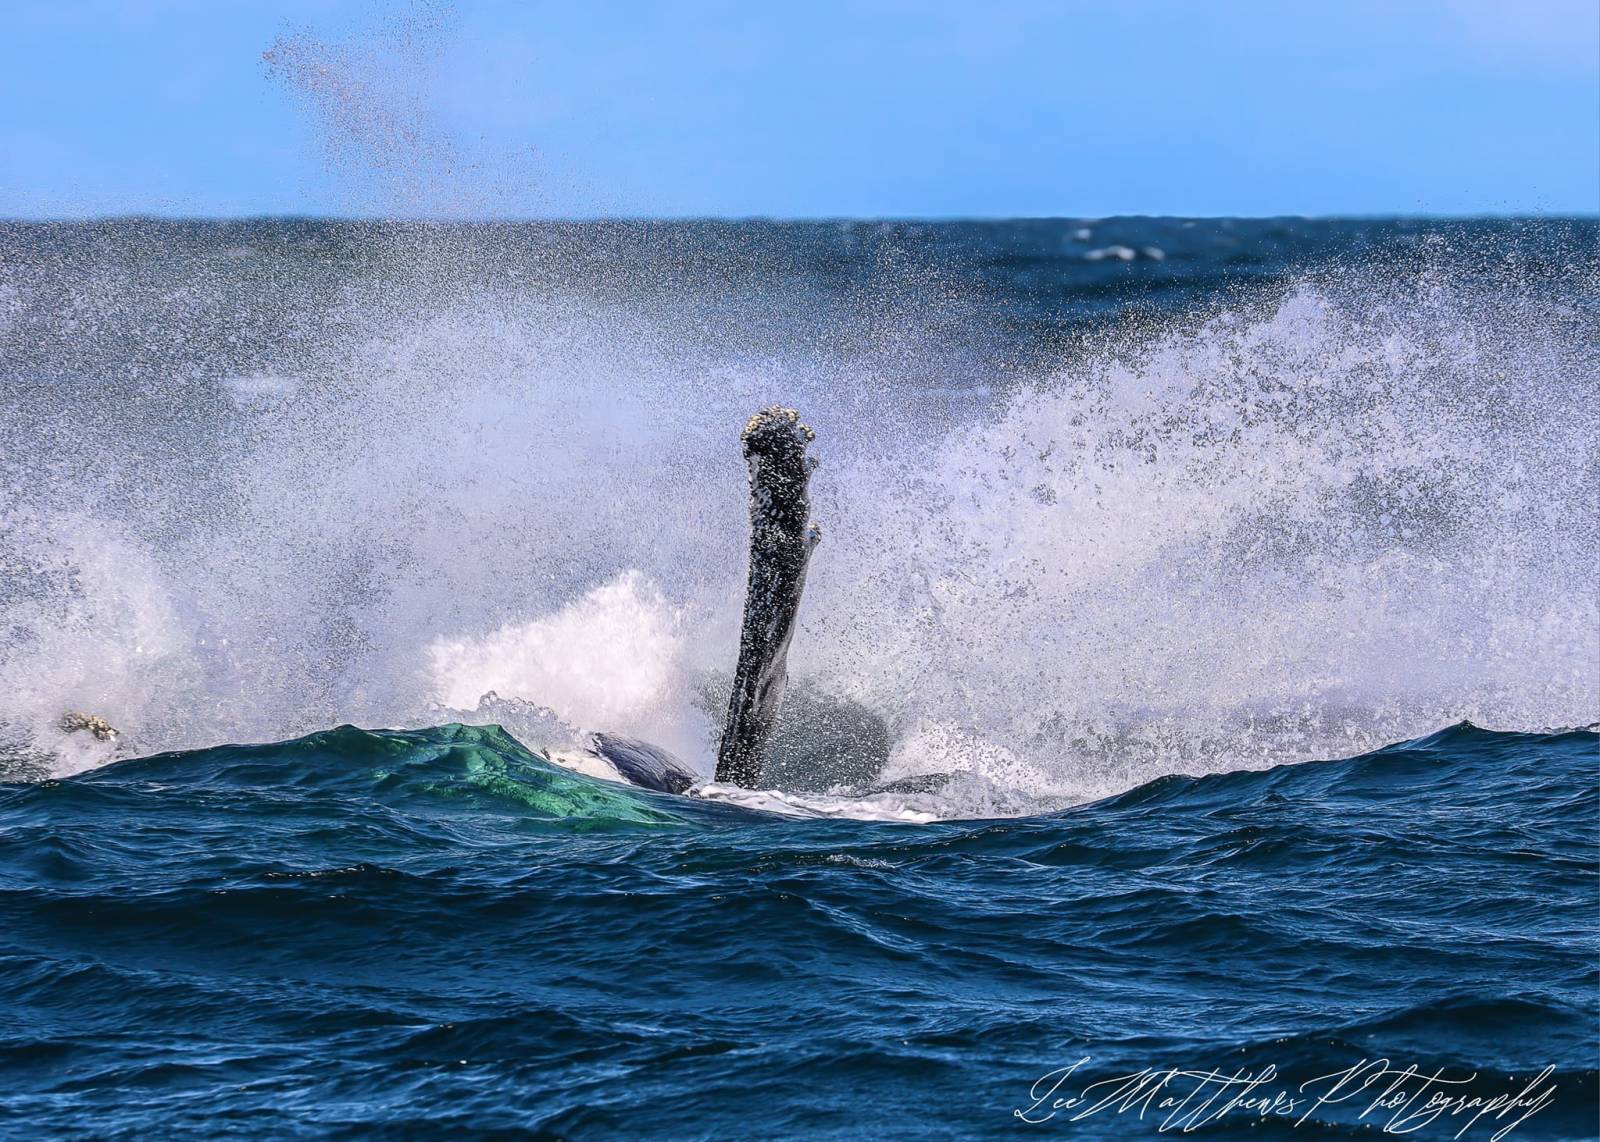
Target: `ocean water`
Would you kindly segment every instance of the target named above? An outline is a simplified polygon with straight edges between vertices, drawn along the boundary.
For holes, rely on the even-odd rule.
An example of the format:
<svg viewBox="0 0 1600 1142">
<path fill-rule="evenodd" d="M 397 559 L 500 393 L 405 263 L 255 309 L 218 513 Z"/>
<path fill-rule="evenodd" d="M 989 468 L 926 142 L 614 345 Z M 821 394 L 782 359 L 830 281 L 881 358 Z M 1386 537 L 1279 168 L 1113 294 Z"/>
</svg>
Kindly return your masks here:
<svg viewBox="0 0 1600 1142">
<path fill-rule="evenodd" d="M 1109 219 L 980 224 L 113 222 L 0 225 L 0 1076 L 0 1131 L 20 1137 L 538 1133 L 559 1137 L 945 1137 L 1009 1133 L 1591 1138 L 1597 1134 L 1600 934 L 1600 625 L 1596 586 L 1600 224 L 1590 220 L 1456 222 Z M 792 692 L 768 790 L 654 795 L 573 770 L 593 730 L 655 740 L 708 776 L 737 641 L 747 507 L 737 432 L 752 409 L 791 403 L 816 427 L 818 548 L 791 658 Z M 116 739 L 61 728 L 67 709 L 104 716 Z"/>
</svg>

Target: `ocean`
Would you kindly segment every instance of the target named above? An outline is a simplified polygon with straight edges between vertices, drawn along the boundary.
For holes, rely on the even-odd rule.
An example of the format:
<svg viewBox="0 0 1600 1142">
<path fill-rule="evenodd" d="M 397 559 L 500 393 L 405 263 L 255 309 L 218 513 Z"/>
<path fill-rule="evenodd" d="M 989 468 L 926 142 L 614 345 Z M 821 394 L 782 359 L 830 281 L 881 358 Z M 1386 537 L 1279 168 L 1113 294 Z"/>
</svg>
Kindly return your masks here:
<svg viewBox="0 0 1600 1142">
<path fill-rule="evenodd" d="M 1600 1112 L 1600 511 L 1600 221 L 1123 219 L 972 223 L 197 221 L 0 222 L 0 1079 L 0 1134 L 12 1137 L 1155 1137 L 1596 1138 Z M 791 686 L 762 791 L 709 781 L 737 648 L 749 513 L 738 431 L 753 410 L 793 405 L 815 430 L 812 511 L 823 528 L 789 658 Z M 658 742 L 705 779 L 689 796 L 605 781 L 584 750 L 596 730 Z M 67 711 L 102 717 L 115 734 L 67 729 Z"/>
</svg>

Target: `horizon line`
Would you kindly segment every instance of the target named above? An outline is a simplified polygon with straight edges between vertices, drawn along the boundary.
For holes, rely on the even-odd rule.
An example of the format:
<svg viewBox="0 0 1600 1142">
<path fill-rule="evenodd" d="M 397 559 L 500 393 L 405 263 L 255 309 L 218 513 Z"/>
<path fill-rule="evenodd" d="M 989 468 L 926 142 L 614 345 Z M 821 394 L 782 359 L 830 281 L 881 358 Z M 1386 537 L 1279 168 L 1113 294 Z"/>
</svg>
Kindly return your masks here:
<svg viewBox="0 0 1600 1142">
<path fill-rule="evenodd" d="M 704 215 L 690 214 L 636 215 L 500 215 L 472 216 L 321 213 L 195 214 L 140 212 L 69 215 L 0 215 L 0 225 L 29 224 L 47 225 L 132 222 L 200 223 L 325 222 L 445 225 L 549 224 L 553 225 L 685 223 L 841 224 L 846 223 L 905 224 L 967 224 L 1037 222 L 1095 223 L 1121 220 L 1358 222 L 1367 221 L 1459 222 L 1464 221 L 1600 221 L 1599 209 L 1588 212 L 1557 211 L 1401 213 L 1365 212 L 1337 213 L 1195 214 L 1137 212 L 1128 214 L 906 215 Z"/>
</svg>

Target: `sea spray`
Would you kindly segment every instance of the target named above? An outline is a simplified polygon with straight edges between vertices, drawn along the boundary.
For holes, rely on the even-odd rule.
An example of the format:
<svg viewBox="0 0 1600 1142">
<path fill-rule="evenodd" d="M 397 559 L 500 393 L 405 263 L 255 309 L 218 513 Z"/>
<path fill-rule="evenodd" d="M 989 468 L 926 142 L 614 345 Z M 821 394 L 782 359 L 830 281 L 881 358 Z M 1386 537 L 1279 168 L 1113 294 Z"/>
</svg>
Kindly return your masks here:
<svg viewBox="0 0 1600 1142">
<path fill-rule="evenodd" d="M 3 538 L 6 569 L 0 684 L 9 734 L 57 751 L 62 708 L 102 713 L 144 750 L 282 738 L 343 722 L 413 726 L 541 710 L 527 725 L 629 731 L 670 745 L 706 773 L 715 744 L 714 690 L 734 657 L 745 528 L 737 430 L 750 410 L 778 400 L 803 407 L 825 445 L 814 491 L 831 540 L 813 570 L 790 665 L 798 680 L 874 710 L 891 728 L 887 776 L 965 771 L 995 793 L 948 812 L 1025 811 L 1125 788 L 1153 776 L 1348 753 L 1463 717 L 1525 728 L 1596 720 L 1593 410 L 1584 393 L 1597 370 L 1579 251 L 1592 227 L 1443 229 L 1447 239 L 1418 246 L 1405 225 L 1372 224 L 1389 245 L 1381 274 L 1331 262 L 1283 263 L 1276 279 L 1229 280 L 1220 237 L 1197 228 L 1164 233 L 1160 275 L 1213 260 L 1219 277 L 1155 310 L 1084 278 L 1118 309 L 1061 334 L 1017 331 L 1008 277 L 973 257 L 963 228 L 602 227 L 123 223 L 7 228 Z M 1499 242 L 1519 254 L 1482 277 L 1482 250 Z M 762 266 L 796 275 L 770 291 Z"/>
</svg>

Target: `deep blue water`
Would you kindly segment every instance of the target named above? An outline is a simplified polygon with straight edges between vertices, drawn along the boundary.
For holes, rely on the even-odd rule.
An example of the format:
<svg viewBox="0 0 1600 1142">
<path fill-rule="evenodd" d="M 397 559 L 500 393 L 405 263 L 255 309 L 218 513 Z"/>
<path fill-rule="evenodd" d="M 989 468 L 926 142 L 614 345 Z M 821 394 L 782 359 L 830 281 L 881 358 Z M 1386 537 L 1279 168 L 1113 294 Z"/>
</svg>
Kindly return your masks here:
<svg viewBox="0 0 1600 1142">
<path fill-rule="evenodd" d="M 1088 1058 L 1057 1093 L 1146 1070 L 1276 1071 L 1269 1093 L 1381 1059 L 1460 1079 L 1477 1098 L 1550 1088 L 1554 1094 L 1511 1137 L 1592 1137 L 1596 1111 L 1597 735 L 1496 733 L 1462 725 L 1360 757 L 1195 778 L 1169 776 L 1102 802 L 1042 817 L 920 826 L 789 818 L 598 783 L 550 766 L 497 729 L 448 726 L 413 733 L 337 728 L 283 744 L 223 747 L 119 762 L 75 778 L 0 787 L 1 1128 L 13 1136 L 415 1135 L 532 1132 L 554 1137 L 1147 1137 L 1167 1114 L 1148 1088 L 1081 1120 L 1023 1124 L 1034 1080 Z M 1364 1112 L 1382 1087 L 1268 1122 L 1262 1137 L 1366 1136 L 1400 1111 Z M 1243 1135 L 1253 1115 L 1216 1102 L 1208 1135 Z M 1452 1138 L 1469 1116 L 1443 1117 L 1409 1136 Z M 1461 1135 L 1486 1138 L 1526 1112 L 1519 1110 Z"/>
</svg>

